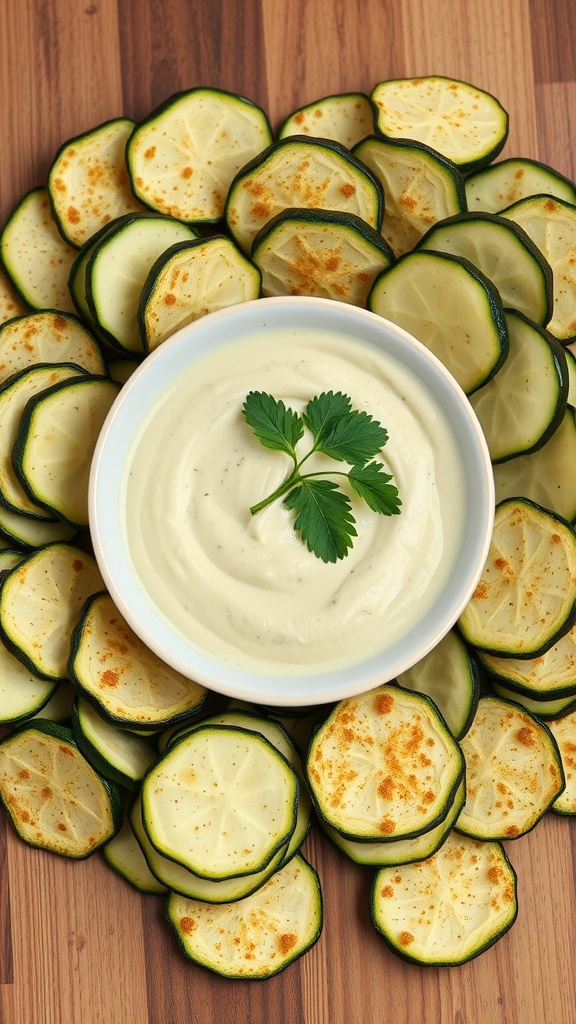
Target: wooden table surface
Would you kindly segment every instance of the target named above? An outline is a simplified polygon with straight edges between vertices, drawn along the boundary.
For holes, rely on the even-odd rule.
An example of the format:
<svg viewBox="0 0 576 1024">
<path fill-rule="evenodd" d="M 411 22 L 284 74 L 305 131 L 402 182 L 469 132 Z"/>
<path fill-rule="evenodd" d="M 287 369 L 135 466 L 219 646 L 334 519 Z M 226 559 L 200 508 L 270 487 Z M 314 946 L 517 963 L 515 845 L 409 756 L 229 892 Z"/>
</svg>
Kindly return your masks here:
<svg viewBox="0 0 576 1024">
<path fill-rule="evenodd" d="M 242 94 L 265 107 L 274 126 L 294 108 L 321 96 L 344 91 L 369 91 L 376 82 L 392 77 L 438 74 L 465 79 L 496 94 L 510 114 L 509 140 L 503 155 L 523 155 L 541 159 L 572 178 L 576 177 L 576 51 L 571 0 L 269 0 L 0 0 L 0 198 L 2 222 L 23 192 L 44 182 L 51 160 L 62 141 L 120 113 L 139 120 L 170 94 L 195 85 L 219 86 Z M 520 909 L 516 925 L 496 946 L 471 963 L 454 969 L 418 969 L 392 956 L 371 926 L 368 909 L 370 874 L 348 863 L 313 832 L 304 851 L 321 876 L 325 906 L 324 932 L 313 950 L 277 977 L 264 982 L 224 982 L 186 962 L 164 920 L 163 899 L 140 895 L 106 867 L 99 855 L 78 864 L 26 848 L 0 818 L 0 1016 L 2 1024 L 268 1024 L 526 1024 L 574 1024 L 576 1013 L 574 957 L 576 922 L 574 823 L 549 814 L 531 833 L 507 846 L 518 876 Z"/>
</svg>

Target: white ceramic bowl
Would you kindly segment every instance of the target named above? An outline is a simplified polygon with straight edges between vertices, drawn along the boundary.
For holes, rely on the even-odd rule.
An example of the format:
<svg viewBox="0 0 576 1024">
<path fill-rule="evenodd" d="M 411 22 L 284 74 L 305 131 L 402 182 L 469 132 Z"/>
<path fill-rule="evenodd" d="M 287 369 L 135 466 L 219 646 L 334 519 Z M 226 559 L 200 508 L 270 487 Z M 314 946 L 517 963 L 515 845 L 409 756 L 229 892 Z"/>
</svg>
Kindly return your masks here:
<svg viewBox="0 0 576 1024">
<path fill-rule="evenodd" d="M 367 310 L 329 300 L 301 297 L 262 299 L 228 308 L 205 317 L 180 330 L 145 359 L 121 391 L 103 427 L 94 456 L 90 481 L 90 527 L 96 557 L 106 584 L 119 610 L 142 640 L 168 664 L 219 693 L 249 701 L 276 706 L 309 706 L 339 700 L 395 678 L 429 652 L 455 623 L 477 585 L 488 552 L 493 522 L 494 498 L 493 477 L 486 443 L 470 404 L 452 376 L 426 348 L 401 329 Z M 162 393 L 191 363 L 231 339 L 277 328 L 333 330 L 385 351 L 422 382 L 444 415 L 456 446 L 464 482 L 463 524 L 451 570 L 432 606 L 414 620 L 399 639 L 365 659 L 360 651 L 354 664 L 298 675 L 288 665 L 286 672 L 248 671 L 201 651 L 160 612 L 135 571 L 125 538 L 131 524 L 125 521 L 125 474 L 143 418 Z"/>
</svg>

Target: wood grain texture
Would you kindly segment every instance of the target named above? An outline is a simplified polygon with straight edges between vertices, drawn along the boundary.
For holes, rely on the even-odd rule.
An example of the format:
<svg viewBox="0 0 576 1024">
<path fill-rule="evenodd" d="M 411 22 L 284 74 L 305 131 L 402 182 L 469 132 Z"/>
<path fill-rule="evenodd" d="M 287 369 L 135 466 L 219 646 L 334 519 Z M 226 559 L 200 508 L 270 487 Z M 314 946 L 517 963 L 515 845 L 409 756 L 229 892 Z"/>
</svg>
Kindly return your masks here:
<svg viewBox="0 0 576 1024">
<path fill-rule="evenodd" d="M 213 0 L 208 4 L 193 0 L 94 0 L 0 0 L 0 87 L 2 98 L 2 144 L 0 148 L 0 213 L 2 221 L 26 190 L 43 182 L 55 151 L 64 140 L 119 113 L 139 119 L 172 93 L 196 85 L 214 85 L 240 93 L 265 107 L 274 127 L 297 106 L 337 91 L 367 91 L 384 78 L 435 73 L 466 79 L 495 93 L 511 114 L 510 136 L 503 156 L 520 154 L 540 158 L 570 176 L 576 175 L 576 57 L 571 0 L 404 0 Z M 314 831 L 304 850 L 321 875 L 325 906 L 325 928 L 314 950 L 279 976 L 264 983 L 222 981 L 194 967 L 184 959 L 164 918 L 163 899 L 141 896 L 106 868 L 99 855 L 77 865 L 25 848 L 0 817 L 0 1024 L 380 1024 L 574 1024 L 576 1017 L 573 953 L 576 936 L 576 904 L 573 855 L 574 823 L 548 815 L 531 834 L 507 845 L 518 876 L 520 908 L 517 923 L 493 949 L 462 968 L 422 970 L 402 962 L 389 952 L 371 926 L 368 905 L 371 874 L 350 864 Z"/>
</svg>

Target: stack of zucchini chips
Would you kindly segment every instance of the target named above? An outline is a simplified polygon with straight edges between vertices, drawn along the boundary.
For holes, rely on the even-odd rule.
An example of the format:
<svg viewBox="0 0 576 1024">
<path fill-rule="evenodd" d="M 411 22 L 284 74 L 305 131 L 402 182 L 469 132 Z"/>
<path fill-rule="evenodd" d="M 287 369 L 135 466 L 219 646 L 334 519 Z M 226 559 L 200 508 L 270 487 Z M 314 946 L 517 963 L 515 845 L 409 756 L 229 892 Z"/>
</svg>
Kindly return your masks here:
<svg viewBox="0 0 576 1024">
<path fill-rule="evenodd" d="M 115 118 L 62 145 L 43 184 L 22 197 L 0 235 L 0 538 L 0 715 L 5 734 L 0 746 L 0 797 L 22 840 L 65 857 L 83 858 L 99 850 L 111 867 L 139 890 L 162 896 L 184 953 L 200 965 L 226 977 L 263 978 L 275 974 L 312 947 L 321 933 L 323 908 L 318 875 L 300 852 L 312 821 L 345 857 L 372 874 L 371 905 L 373 924 L 393 951 L 418 964 L 460 964 L 487 949 L 511 927 L 517 912 L 516 877 L 503 843 L 525 835 L 547 811 L 576 814 L 576 780 L 571 759 L 576 715 L 576 478 L 575 367 L 572 346 L 576 340 L 576 188 L 549 166 L 524 158 L 497 159 L 507 139 L 508 116 L 496 98 L 466 83 L 435 77 L 381 81 L 370 94 L 329 95 L 290 114 L 274 135 L 265 112 L 244 98 L 213 88 L 194 88 L 170 98 L 141 123 Z M 177 329 L 218 308 L 268 295 L 317 295 L 365 307 L 407 329 L 440 358 L 468 395 L 483 428 L 494 465 L 497 503 L 492 545 L 480 584 L 457 625 L 425 659 L 396 680 L 333 706 L 283 711 L 228 703 L 161 663 L 132 632 L 107 594 L 89 543 L 87 504 L 88 472 L 100 427 L 117 393 L 139 362 Z"/>
</svg>

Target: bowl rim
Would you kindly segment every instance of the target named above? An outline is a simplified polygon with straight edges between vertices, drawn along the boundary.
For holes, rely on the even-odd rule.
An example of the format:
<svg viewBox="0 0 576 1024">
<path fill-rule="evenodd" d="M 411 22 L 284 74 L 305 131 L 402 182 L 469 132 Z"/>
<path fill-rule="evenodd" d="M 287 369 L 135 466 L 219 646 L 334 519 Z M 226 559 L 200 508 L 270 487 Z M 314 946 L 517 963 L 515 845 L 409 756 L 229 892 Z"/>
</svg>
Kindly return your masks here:
<svg viewBox="0 0 576 1024">
<path fill-rule="evenodd" d="M 89 525 L 94 554 L 107 589 L 116 606 L 134 632 L 163 662 L 214 692 L 248 702 L 279 707 L 312 707 L 359 694 L 396 678 L 431 651 L 456 622 L 478 584 L 489 550 L 495 505 L 493 473 L 487 443 L 469 400 L 448 370 L 429 349 L 402 328 L 367 309 L 339 301 L 309 296 L 276 296 L 251 300 L 211 312 L 182 328 L 147 355 L 121 389 L 104 422 L 93 455 L 89 480 Z M 305 675 L 274 675 L 253 673 L 216 660 L 184 641 L 178 630 L 173 630 L 145 596 L 142 585 L 135 581 L 123 536 L 119 504 L 122 472 L 131 442 L 137 434 L 142 415 L 136 415 L 140 398 L 157 397 L 174 374 L 170 372 L 183 349 L 191 354 L 190 362 L 231 339 L 217 337 L 219 329 L 226 321 L 239 322 L 238 332 L 253 317 L 267 330 L 269 315 L 281 317 L 283 311 L 293 317 L 326 316 L 329 323 L 321 327 L 345 333 L 352 327 L 363 341 L 377 339 L 373 344 L 413 360 L 441 392 L 450 409 L 449 419 L 455 414 L 464 433 L 453 436 L 462 455 L 468 505 L 477 528 L 465 521 L 463 538 L 454 570 L 435 603 L 418 625 L 423 632 L 422 643 L 406 652 L 407 637 L 413 637 L 414 627 L 385 651 L 344 668 Z M 469 566 L 465 577 L 456 585 L 462 560 Z M 449 614 L 438 612 L 448 591 Z M 186 345 L 191 333 L 198 335 L 193 351 Z"/>
</svg>

